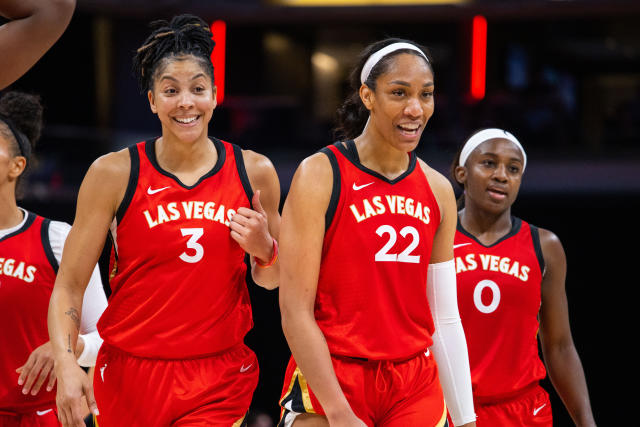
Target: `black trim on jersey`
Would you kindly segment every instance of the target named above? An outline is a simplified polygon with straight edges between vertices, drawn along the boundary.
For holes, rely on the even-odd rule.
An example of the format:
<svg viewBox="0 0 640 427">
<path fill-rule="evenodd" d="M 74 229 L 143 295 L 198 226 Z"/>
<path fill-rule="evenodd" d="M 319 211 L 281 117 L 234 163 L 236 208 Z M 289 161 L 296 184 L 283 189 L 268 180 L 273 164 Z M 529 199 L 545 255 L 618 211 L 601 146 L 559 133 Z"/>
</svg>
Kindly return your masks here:
<svg viewBox="0 0 640 427">
<path fill-rule="evenodd" d="M 198 186 L 202 181 L 218 172 L 223 166 L 226 156 L 226 151 L 222 141 L 212 137 L 209 139 L 212 140 L 218 156 L 216 163 L 211 170 L 201 177 L 195 184 L 188 186 L 181 182 L 178 177 L 167 171 L 163 170 L 157 162 L 155 146 L 157 139 L 151 140 L 145 142 L 145 152 L 154 169 L 161 174 L 171 178 L 179 185 L 184 188 L 190 190 Z"/>
<path fill-rule="evenodd" d="M 139 174 L 140 160 L 137 145 L 133 145 L 128 147 L 131 165 L 129 178 L 126 190 L 122 201 L 116 212 L 116 220 L 117 224 L 121 223 L 123 217 L 134 196 L 137 185 Z"/>
<path fill-rule="evenodd" d="M 54 255 L 50 240 L 49 231 L 51 220 L 47 218 L 45 218 L 42 223 L 41 228 L 41 239 L 42 243 L 46 256 L 54 271 L 57 274 L 59 266 L 58 262 Z"/>
<path fill-rule="evenodd" d="M 301 387 L 297 375 L 296 375 L 293 386 L 287 396 L 282 399 L 280 406 L 284 408 L 289 401 L 291 401 L 291 411 L 298 413 L 305 413 L 307 412 L 304 406 Z"/>
<path fill-rule="evenodd" d="M 4 237 L 0 238 L 0 242 L 1 242 L 25 231 L 32 225 L 36 218 L 36 216 L 34 213 L 24 210 L 24 211 L 27 216 L 27 218 L 25 222 L 22 227 L 21 227 L 17 230 L 4 236 Z"/>
<path fill-rule="evenodd" d="M 393 185 L 397 183 L 413 172 L 417 163 L 417 157 L 414 152 L 409 152 L 410 161 L 407 170 L 395 179 L 391 180 L 376 171 L 372 170 L 361 164 L 354 139 L 343 142 L 339 142 L 333 143 L 343 155 L 356 167 L 364 172 L 388 183 Z"/>
<path fill-rule="evenodd" d="M 539 228 L 530 224 L 531 234 L 535 253 L 539 263 L 541 273 L 544 274 L 545 268 L 545 263 L 541 246 L 539 232 Z"/>
<path fill-rule="evenodd" d="M 231 144 L 233 148 L 234 153 L 235 161 L 240 179 L 241 183 L 248 198 L 250 206 L 253 208 L 252 201 L 254 193 L 249 180 L 244 161 L 241 148 L 235 144 Z"/>
<path fill-rule="evenodd" d="M 463 228 L 461 222 L 458 217 L 457 229 L 459 232 L 472 239 L 476 242 L 483 247 L 488 248 L 492 247 L 497 245 L 503 241 L 517 234 L 520 230 L 523 221 L 519 218 L 513 216 L 511 217 L 512 227 L 509 232 L 492 244 L 486 245 L 481 242 L 473 235 Z"/>
<path fill-rule="evenodd" d="M 325 216 L 325 233 L 331 224 L 336 212 L 341 192 L 341 175 L 337 159 L 332 151 L 329 148 L 325 147 L 319 151 L 326 155 L 330 161 L 333 173 L 333 179 L 332 192 Z"/>
</svg>

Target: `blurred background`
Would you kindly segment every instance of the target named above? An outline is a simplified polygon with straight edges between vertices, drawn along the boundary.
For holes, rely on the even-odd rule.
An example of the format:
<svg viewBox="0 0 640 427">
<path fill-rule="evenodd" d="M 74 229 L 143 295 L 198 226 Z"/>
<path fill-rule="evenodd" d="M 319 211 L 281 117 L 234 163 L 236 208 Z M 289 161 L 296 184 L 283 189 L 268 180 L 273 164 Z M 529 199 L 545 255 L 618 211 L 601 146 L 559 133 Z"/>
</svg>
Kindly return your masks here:
<svg viewBox="0 0 640 427">
<path fill-rule="evenodd" d="M 638 322 L 635 312 L 637 229 L 640 185 L 640 1 L 597 0 L 440 0 L 371 1 L 291 0 L 80 0 L 68 30 L 38 64 L 10 88 L 41 94 L 45 107 L 45 129 L 37 150 L 39 163 L 29 176 L 21 206 L 57 220 L 73 221 L 77 190 L 90 163 L 100 155 L 160 134 L 160 127 L 130 70 L 132 54 L 145 38 L 149 21 L 190 11 L 214 25 L 218 46 L 215 51 L 218 91 L 224 93 L 210 126 L 210 134 L 269 156 L 279 173 L 284 201 L 296 164 L 333 140 L 334 112 L 348 92 L 347 77 L 362 47 L 376 40 L 391 36 L 411 39 L 430 48 L 434 60 L 437 106 L 416 152 L 429 164 L 446 174 L 458 147 L 476 129 L 487 126 L 505 128 L 517 136 L 528 151 L 529 163 L 514 214 L 559 235 L 568 256 L 567 290 L 573 335 L 586 372 L 594 413 L 599 425 L 633 424 L 634 409 L 631 391 L 638 376 L 625 371 L 635 367 L 631 347 Z M 250 283 L 255 326 L 246 339 L 260 359 L 261 377 L 252 405 L 252 426 L 272 426 L 279 416 L 278 401 L 289 351 L 280 328 L 277 291 L 267 292 Z M 571 425 L 569 417 L 547 381 L 557 426 Z"/>
</svg>

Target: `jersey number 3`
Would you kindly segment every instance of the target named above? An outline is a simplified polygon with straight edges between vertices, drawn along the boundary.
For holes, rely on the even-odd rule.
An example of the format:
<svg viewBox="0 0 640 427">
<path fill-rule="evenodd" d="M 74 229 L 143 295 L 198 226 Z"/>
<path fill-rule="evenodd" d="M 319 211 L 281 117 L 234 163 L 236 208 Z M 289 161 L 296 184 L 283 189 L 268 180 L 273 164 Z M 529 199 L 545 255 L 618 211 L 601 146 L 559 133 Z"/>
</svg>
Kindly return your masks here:
<svg viewBox="0 0 640 427">
<path fill-rule="evenodd" d="M 181 228 L 180 230 L 183 236 L 190 236 L 189 240 L 186 243 L 187 248 L 196 252 L 191 255 L 187 254 L 187 251 L 183 252 L 179 257 L 182 261 L 189 263 L 195 263 L 199 261 L 203 258 L 204 253 L 204 249 L 202 245 L 197 241 L 204 234 L 203 228 Z"/>
<path fill-rule="evenodd" d="M 376 234 L 382 237 L 384 234 L 388 234 L 389 238 L 382 248 L 375 254 L 375 261 L 382 262 L 395 262 L 416 263 L 420 263 L 420 255 L 411 255 L 411 253 L 419 244 L 420 237 L 417 229 L 411 226 L 406 226 L 400 230 L 400 235 L 404 238 L 410 235 L 412 239 L 408 246 L 399 254 L 389 253 L 389 250 L 395 245 L 397 238 L 396 230 L 391 225 L 382 225 L 376 230 Z"/>
</svg>

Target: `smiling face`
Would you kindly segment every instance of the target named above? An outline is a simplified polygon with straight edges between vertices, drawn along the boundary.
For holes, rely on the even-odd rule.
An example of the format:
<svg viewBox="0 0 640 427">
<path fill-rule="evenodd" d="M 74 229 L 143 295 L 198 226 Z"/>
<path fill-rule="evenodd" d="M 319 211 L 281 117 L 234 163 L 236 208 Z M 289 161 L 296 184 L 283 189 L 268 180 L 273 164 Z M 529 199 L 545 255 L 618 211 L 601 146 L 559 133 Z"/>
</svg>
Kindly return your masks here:
<svg viewBox="0 0 640 427">
<path fill-rule="evenodd" d="M 434 110 L 434 81 L 433 74 L 425 59 L 420 56 L 406 53 L 400 53 L 394 57 L 390 63 L 386 72 L 377 78 L 375 90 L 371 90 L 368 86 L 362 85 L 360 95 L 364 104 L 370 111 L 370 125 L 387 142 L 401 151 L 409 152 L 416 148 L 425 127 Z"/>
<path fill-rule="evenodd" d="M 162 124 L 163 138 L 171 137 L 184 142 L 193 142 L 203 138 L 207 138 L 209 122 L 216 104 L 216 89 L 209 75 L 203 66 L 201 60 L 191 55 L 177 57 L 165 58 L 166 63 L 157 70 L 154 77 L 152 90 L 148 91 L 148 96 L 151 109 L 158 117 Z"/>
<path fill-rule="evenodd" d="M 457 181 L 463 185 L 465 190 L 465 206 L 473 204 L 482 210 L 495 214 L 499 214 L 509 209 L 516 199 L 521 184 L 523 169 L 523 155 L 519 148 L 509 140 L 503 139 L 492 139 L 481 144 L 469 155 L 464 166 L 456 166 L 455 173 Z"/>
</svg>

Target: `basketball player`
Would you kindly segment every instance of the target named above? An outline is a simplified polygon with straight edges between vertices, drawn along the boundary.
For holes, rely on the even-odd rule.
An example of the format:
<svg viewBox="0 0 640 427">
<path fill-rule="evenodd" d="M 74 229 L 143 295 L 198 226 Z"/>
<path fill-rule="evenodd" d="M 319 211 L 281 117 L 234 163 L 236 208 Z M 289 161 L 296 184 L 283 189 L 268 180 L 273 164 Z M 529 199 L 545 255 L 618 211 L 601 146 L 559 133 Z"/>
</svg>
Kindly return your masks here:
<svg viewBox="0 0 640 427">
<path fill-rule="evenodd" d="M 339 111 L 340 129 L 345 138 L 303 161 L 297 170 L 283 211 L 280 303 L 284 332 L 292 351 L 281 398 L 281 426 L 447 426 L 445 397 L 456 425 L 475 425 L 465 338 L 457 311 L 452 244 L 457 219 L 453 190 L 447 180 L 413 153 L 434 108 L 434 78 L 431 62 L 424 50 L 414 43 L 390 38 L 366 47 L 350 79 L 354 92 Z"/>
<path fill-rule="evenodd" d="M 0 89 L 4 89 L 20 77 L 36 63 L 51 47 L 63 33 L 69 24 L 75 8 L 76 0 L 0 0 L 0 16 L 11 20 L 0 27 Z"/>
<path fill-rule="evenodd" d="M 63 425 L 81 426 L 80 401 L 84 394 L 101 427 L 120 426 L 179 425 L 236 426 L 242 424 L 258 380 L 257 358 L 242 340 L 252 325 L 252 313 L 245 278 L 245 252 L 250 255 L 254 281 L 266 288 L 276 288 L 278 278 L 279 184 L 274 167 L 266 157 L 208 136 L 208 127 L 217 101 L 210 55 L 214 45 L 207 24 L 193 15 L 183 15 L 152 23 L 153 30 L 134 56 L 134 68 L 152 111 L 158 116 L 162 129 L 161 136 L 101 157 L 91 166 L 80 189 L 77 212 L 51 300 L 49 322 L 59 382 L 57 402 Z M 115 260 L 109 306 L 97 325 L 104 342 L 97 359 L 94 381 L 96 401 L 90 384 L 68 357 L 74 348 L 77 325 L 66 313 L 81 306 L 82 293 L 89 266 L 97 260 L 108 231 L 113 239 Z"/>
<path fill-rule="evenodd" d="M 536 337 L 539 333 L 544 357 L 552 381 L 577 426 L 595 426 L 588 395 L 584 373 L 571 336 L 565 290 L 566 260 L 561 242 L 553 232 L 539 228 L 511 215 L 511 206 L 516 199 L 528 159 L 522 146 L 512 134 L 500 129 L 491 128 L 478 131 L 467 140 L 452 165 L 454 178 L 464 189 L 454 247 L 458 286 L 458 302 L 467 338 L 478 426 L 552 426 L 552 414 L 549 397 L 538 382 L 546 376 L 545 368 L 539 357 Z"/>
<path fill-rule="evenodd" d="M 39 137 L 42 124 L 42 108 L 38 97 L 18 92 L 7 92 L 0 100 L 0 214 L 0 322 L 2 330 L 0 337 L 0 426 L 58 426 L 55 407 L 55 377 L 51 345 L 48 340 L 46 319 L 48 305 L 65 240 L 70 228 L 68 224 L 43 218 L 18 206 L 16 199 L 16 188 L 31 160 L 34 145 Z M 101 341 L 96 329 L 97 320 L 107 304 L 98 270 L 95 266 L 85 294 L 80 327 L 81 333 L 75 353 L 71 358 L 76 365 L 93 366 Z"/>
</svg>

